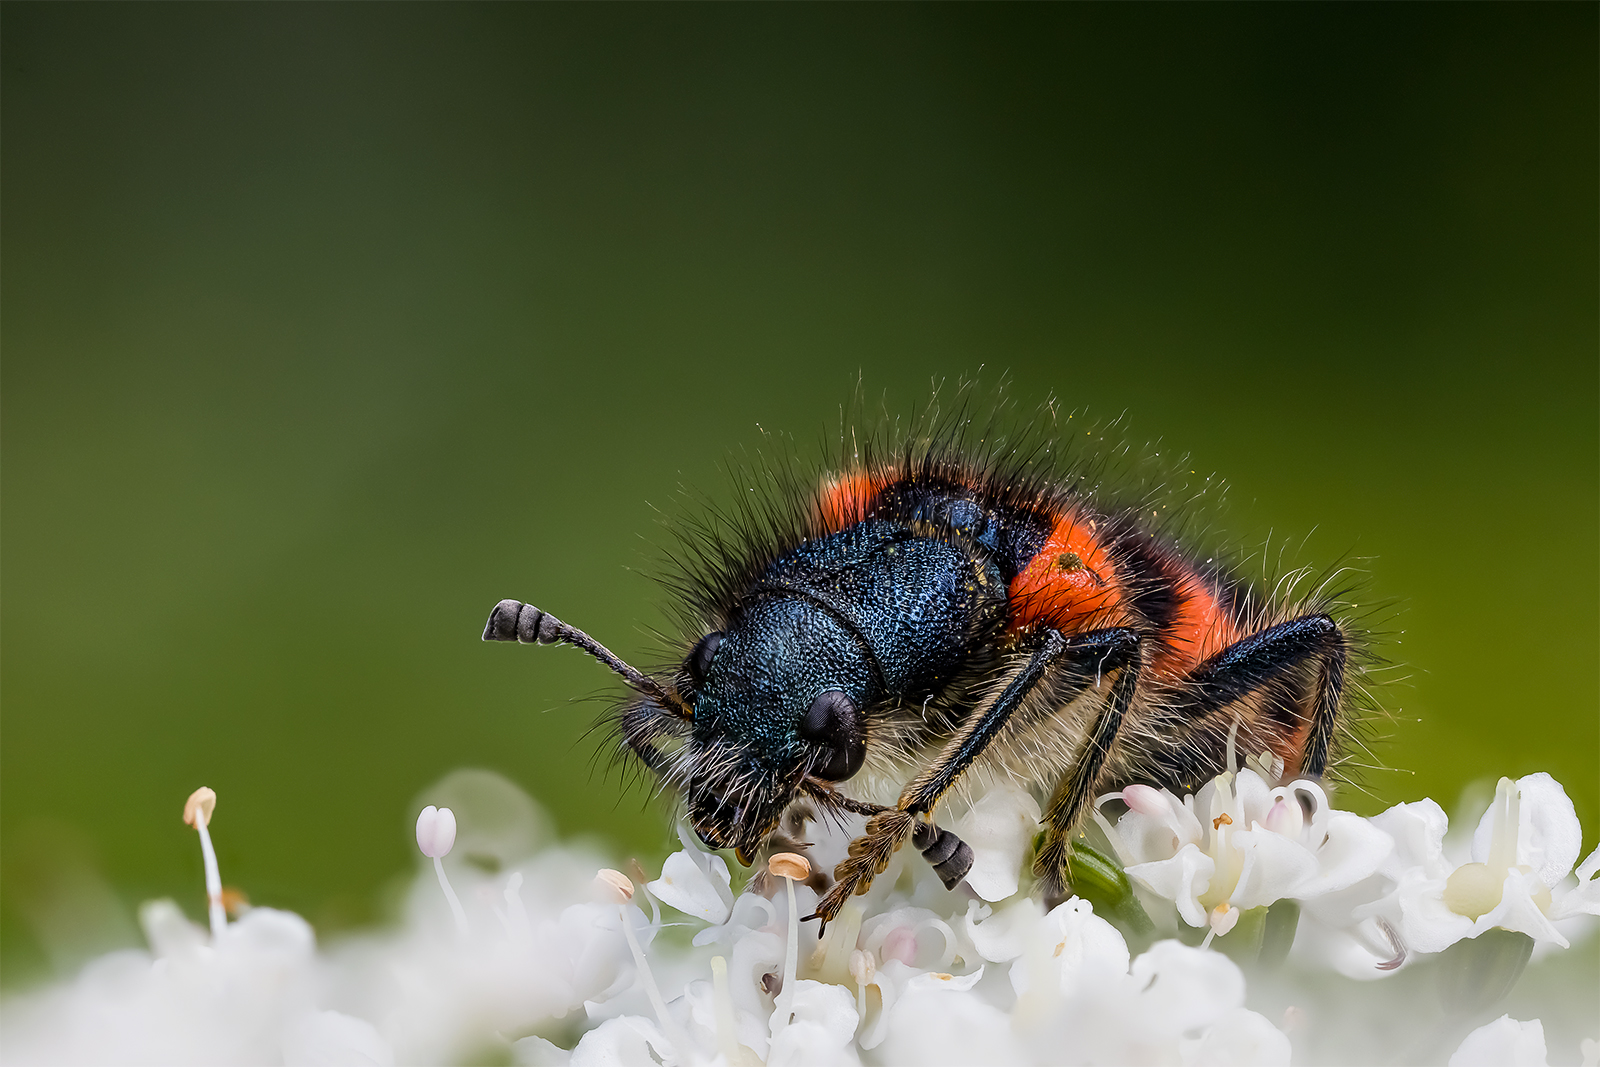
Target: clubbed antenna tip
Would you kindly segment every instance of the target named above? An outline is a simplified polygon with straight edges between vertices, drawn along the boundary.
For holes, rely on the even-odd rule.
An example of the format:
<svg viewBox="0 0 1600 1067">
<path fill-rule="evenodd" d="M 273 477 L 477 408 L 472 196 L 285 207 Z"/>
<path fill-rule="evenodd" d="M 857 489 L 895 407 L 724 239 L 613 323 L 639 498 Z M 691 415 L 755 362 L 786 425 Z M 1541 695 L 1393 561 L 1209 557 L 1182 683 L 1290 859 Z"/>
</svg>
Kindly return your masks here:
<svg viewBox="0 0 1600 1067">
<path fill-rule="evenodd" d="M 665 708 L 692 719 L 692 712 L 678 695 L 632 667 L 584 632 L 529 604 L 507 599 L 499 602 L 491 612 L 483 633 L 483 640 L 547 645 L 557 643 L 566 643 L 578 648 L 605 665 L 620 676 L 633 688 L 653 698 Z"/>
</svg>

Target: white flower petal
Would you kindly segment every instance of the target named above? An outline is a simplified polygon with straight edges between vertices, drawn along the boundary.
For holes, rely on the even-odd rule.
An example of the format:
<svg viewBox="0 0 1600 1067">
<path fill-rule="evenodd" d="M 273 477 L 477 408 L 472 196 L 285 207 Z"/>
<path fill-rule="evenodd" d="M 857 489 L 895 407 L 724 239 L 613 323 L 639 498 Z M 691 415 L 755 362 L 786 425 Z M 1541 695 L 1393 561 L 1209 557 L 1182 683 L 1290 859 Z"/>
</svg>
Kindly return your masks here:
<svg viewBox="0 0 1600 1067">
<path fill-rule="evenodd" d="M 779 1067 L 817 1064 L 827 1067 L 860 1063 L 852 1046 L 859 1019 L 854 998 L 850 991 L 841 986 L 801 979 L 797 981 L 794 996 L 789 1006 L 794 1020 L 774 1035 L 767 1058 L 768 1067 Z"/>
<path fill-rule="evenodd" d="M 852 1045 L 832 1043 L 829 1031 L 824 1027 L 812 1022 L 796 1021 L 773 1038 L 766 1062 L 767 1067 L 856 1067 L 860 1062 L 859 1057 Z"/>
<path fill-rule="evenodd" d="M 984 967 L 970 974 L 958 976 L 943 972 L 927 972 L 914 976 L 907 981 L 904 988 L 907 993 L 930 990 L 944 990 L 958 992 L 967 992 L 983 977 Z"/>
<path fill-rule="evenodd" d="M 1008 781 L 1000 781 L 990 788 L 952 828 L 973 851 L 973 864 L 966 877 L 967 885 L 983 899 L 992 902 L 1007 899 L 1017 892 L 1022 858 L 1038 830 L 1041 813 L 1038 803 L 1028 791 Z"/>
<path fill-rule="evenodd" d="M 1024 897 L 995 912 L 976 901 L 969 901 L 967 913 L 963 921 L 965 933 L 979 955 L 988 962 L 1007 962 L 1020 956 L 1038 928 L 1042 918 L 1040 906 L 1030 898 Z"/>
<path fill-rule="evenodd" d="M 1474 934 L 1496 927 L 1526 933 L 1537 941 L 1549 941 L 1566 948 L 1569 944 L 1532 896 L 1545 888 L 1537 872 L 1512 870 L 1508 873 L 1503 885 L 1501 901 L 1491 910 L 1478 918 L 1474 924 Z"/>
<path fill-rule="evenodd" d="M 1295 895 L 1299 899 L 1308 899 L 1347 888 L 1375 873 L 1394 849 L 1394 840 L 1368 820 L 1346 812 L 1333 812 L 1323 826 L 1325 840 L 1315 851 L 1318 868 L 1316 875 L 1299 887 Z"/>
<path fill-rule="evenodd" d="M 1054 908 L 1046 917 L 1039 935 L 1041 946 L 1048 946 L 1051 958 L 1059 969 L 1061 990 L 1066 995 L 1087 983 L 1127 974 L 1130 966 L 1130 954 L 1122 934 L 1106 920 L 1094 914 L 1091 904 L 1074 897 Z"/>
<path fill-rule="evenodd" d="M 1449 1067 L 1546 1067 L 1547 1057 L 1544 1033 L 1541 1021 L 1518 1022 L 1503 1014 L 1499 1019 L 1471 1032 L 1448 1060 Z"/>
<path fill-rule="evenodd" d="M 1444 855 L 1443 841 L 1448 828 L 1448 817 L 1440 806 L 1429 798 L 1418 802 L 1398 804 L 1369 819 L 1370 824 L 1390 836 L 1394 843 L 1393 851 L 1380 863 L 1379 872 L 1398 882 L 1405 871 L 1418 867 L 1429 878 L 1446 878 L 1454 867 Z"/>
<path fill-rule="evenodd" d="M 1577 868 L 1577 885 L 1557 897 L 1550 911 L 1551 919 L 1561 919 L 1580 914 L 1600 915 L 1600 878 L 1594 877 L 1600 866 L 1600 848 L 1596 848 Z"/>
<path fill-rule="evenodd" d="M 1185 922 L 1194 927 L 1204 926 L 1207 922 L 1206 909 L 1199 902 L 1199 896 L 1207 890 L 1215 870 L 1215 861 L 1194 844 L 1186 844 L 1170 859 L 1126 867 L 1125 873 L 1162 898 L 1173 901 Z"/>
<path fill-rule="evenodd" d="M 1600 847 L 1597 847 L 1577 868 L 1575 872 L 1580 882 L 1588 882 L 1596 878 L 1596 874 L 1600 874 Z"/>
<path fill-rule="evenodd" d="M 1233 782 L 1237 808 L 1242 826 L 1247 825 L 1264 820 L 1274 801 L 1273 791 L 1254 770 L 1244 769 L 1237 774 Z"/>
<path fill-rule="evenodd" d="M 723 923 L 728 917 L 730 909 L 723 892 L 727 887 L 727 872 L 724 864 L 721 872 L 722 884 L 718 886 L 700 863 L 686 851 L 672 853 L 663 864 L 662 878 L 648 883 L 647 887 L 652 895 L 679 911 L 713 924 Z"/>
<path fill-rule="evenodd" d="M 393 1067 L 395 1060 L 393 1051 L 369 1021 L 335 1011 L 315 1011 L 295 1020 L 286 1027 L 283 1042 L 284 1067 Z"/>
<path fill-rule="evenodd" d="M 1547 888 L 1553 887 L 1571 871 L 1580 851 L 1582 834 L 1574 806 L 1561 785 L 1548 774 L 1541 772 L 1520 778 L 1516 783 L 1520 794 L 1516 863 L 1534 868 Z M 1486 862 L 1496 807 L 1492 805 L 1480 821 L 1473 837 L 1472 857 L 1475 862 Z"/>
<path fill-rule="evenodd" d="M 1269 830 L 1238 830 L 1229 840 L 1242 853 L 1243 861 L 1238 881 L 1228 900 L 1238 908 L 1247 909 L 1270 904 L 1285 897 L 1298 896 L 1297 890 L 1318 874 L 1318 858 L 1297 842 Z"/>
<path fill-rule="evenodd" d="M 1201 1039 L 1183 1050 L 1182 1067 L 1286 1067 L 1291 1058 L 1291 1045 L 1288 1037 L 1274 1026 L 1262 1015 L 1244 1008 L 1237 1008 L 1223 1014 Z"/>
<path fill-rule="evenodd" d="M 1450 910 L 1443 902 L 1444 878 L 1428 878 L 1419 870 L 1413 870 L 1398 884 L 1393 898 L 1399 907 L 1399 931 L 1402 940 L 1410 950 L 1425 953 L 1440 952 L 1461 939 L 1474 935 L 1473 920 Z M 1375 914 L 1384 909 L 1380 906 L 1360 910 L 1362 914 Z"/>
</svg>

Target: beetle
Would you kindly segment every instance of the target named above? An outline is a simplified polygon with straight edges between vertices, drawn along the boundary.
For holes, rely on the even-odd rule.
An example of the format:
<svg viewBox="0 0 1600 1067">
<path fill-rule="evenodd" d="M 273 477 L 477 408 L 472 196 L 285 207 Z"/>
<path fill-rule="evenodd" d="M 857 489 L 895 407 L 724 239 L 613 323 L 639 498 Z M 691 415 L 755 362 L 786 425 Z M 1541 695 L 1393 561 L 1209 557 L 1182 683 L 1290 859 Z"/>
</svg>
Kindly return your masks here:
<svg viewBox="0 0 1600 1067">
<path fill-rule="evenodd" d="M 623 744 L 683 798 L 688 820 L 708 847 L 733 849 L 747 865 L 793 805 L 807 802 L 868 817 L 816 912 L 827 923 L 852 894 L 863 893 L 908 838 L 953 889 L 972 865 L 971 848 L 932 821 L 941 799 L 976 774 L 1006 774 L 1049 791 L 1033 870 L 1047 901 L 1064 899 L 1071 837 L 1097 795 L 1137 782 L 1189 793 L 1225 769 L 1232 748 L 1261 756 L 1284 778 L 1323 776 L 1349 731 L 1352 671 L 1360 671 L 1359 636 L 1325 592 L 1297 602 L 1266 594 L 1163 529 L 1148 495 L 1119 504 L 1091 457 L 1061 462 L 1048 437 L 1017 446 L 960 418 L 948 427 L 868 449 L 852 443 L 846 460 L 814 480 L 794 475 L 743 512 L 744 521 L 702 526 L 675 586 L 691 629 L 680 666 L 652 675 L 634 669 L 582 631 L 520 600 L 501 601 L 490 614 L 484 640 L 573 644 L 613 669 L 635 693 L 616 715 Z M 893 805 L 870 802 L 856 784 L 886 778 L 902 783 Z"/>
</svg>

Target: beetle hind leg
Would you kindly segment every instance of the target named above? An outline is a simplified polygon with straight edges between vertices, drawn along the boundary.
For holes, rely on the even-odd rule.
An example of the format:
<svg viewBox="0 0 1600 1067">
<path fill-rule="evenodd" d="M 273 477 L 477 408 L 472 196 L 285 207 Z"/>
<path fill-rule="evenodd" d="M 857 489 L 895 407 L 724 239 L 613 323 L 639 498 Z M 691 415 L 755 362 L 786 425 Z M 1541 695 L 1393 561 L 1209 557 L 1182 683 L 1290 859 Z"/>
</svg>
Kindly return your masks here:
<svg viewBox="0 0 1600 1067">
<path fill-rule="evenodd" d="M 1340 721 L 1350 649 L 1344 633 L 1331 617 L 1319 614 L 1299 617 L 1247 636 L 1195 668 L 1184 681 L 1161 729 L 1171 730 L 1173 742 L 1136 768 L 1150 784 L 1189 794 L 1228 767 L 1227 754 L 1230 733 L 1234 735 L 1237 760 L 1267 752 L 1283 761 L 1283 776 L 1319 778 L 1328 770 Z"/>
</svg>

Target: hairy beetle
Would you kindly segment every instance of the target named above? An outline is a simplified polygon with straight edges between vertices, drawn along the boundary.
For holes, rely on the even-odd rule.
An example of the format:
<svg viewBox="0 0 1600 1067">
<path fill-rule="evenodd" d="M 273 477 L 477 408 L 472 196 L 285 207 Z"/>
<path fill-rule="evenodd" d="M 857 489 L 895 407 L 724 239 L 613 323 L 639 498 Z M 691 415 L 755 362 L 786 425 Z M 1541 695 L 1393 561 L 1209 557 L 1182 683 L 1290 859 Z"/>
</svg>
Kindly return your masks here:
<svg viewBox="0 0 1600 1067">
<path fill-rule="evenodd" d="M 1007 774 L 1049 790 L 1034 870 L 1048 900 L 1063 897 L 1070 836 L 1096 795 L 1136 781 L 1189 792 L 1224 769 L 1230 745 L 1267 759 L 1284 776 L 1322 776 L 1345 732 L 1354 634 L 1321 591 L 1297 602 L 1266 595 L 1160 530 L 1147 493 L 1134 504 L 1116 502 L 1089 461 L 1060 461 L 1047 439 L 1013 447 L 957 418 L 950 426 L 876 448 L 853 444 L 840 467 L 817 478 L 790 476 L 727 521 L 707 522 L 691 535 L 676 586 L 693 642 L 677 669 L 654 676 L 637 671 L 581 631 L 517 600 L 495 606 L 484 640 L 574 644 L 614 669 L 637 694 L 617 715 L 624 745 L 684 798 L 688 819 L 704 842 L 750 861 L 795 802 L 803 800 L 869 817 L 817 911 L 829 921 L 852 893 L 864 892 L 908 837 L 953 888 L 971 865 L 971 849 L 931 821 L 941 797 L 976 770 Z M 856 786 L 864 777 L 898 782 L 895 804 L 872 803 Z"/>
</svg>

